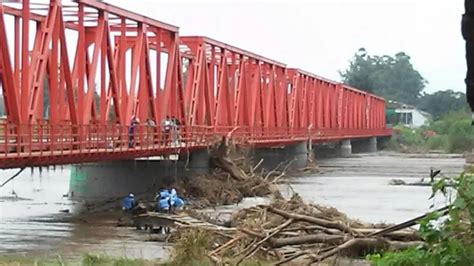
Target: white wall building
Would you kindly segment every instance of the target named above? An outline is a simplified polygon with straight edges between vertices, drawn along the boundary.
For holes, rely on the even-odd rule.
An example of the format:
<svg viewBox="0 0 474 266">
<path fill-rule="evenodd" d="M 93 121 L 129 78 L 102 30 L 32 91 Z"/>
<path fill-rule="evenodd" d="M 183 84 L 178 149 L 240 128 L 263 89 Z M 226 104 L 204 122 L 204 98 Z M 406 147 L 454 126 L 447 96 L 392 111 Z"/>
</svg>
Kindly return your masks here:
<svg viewBox="0 0 474 266">
<path fill-rule="evenodd" d="M 403 107 L 395 109 L 395 113 L 398 115 L 399 119 L 399 123 L 412 128 L 417 128 L 429 123 L 431 116 L 430 114 L 423 111 L 417 109 L 411 106 L 403 106 Z"/>
</svg>

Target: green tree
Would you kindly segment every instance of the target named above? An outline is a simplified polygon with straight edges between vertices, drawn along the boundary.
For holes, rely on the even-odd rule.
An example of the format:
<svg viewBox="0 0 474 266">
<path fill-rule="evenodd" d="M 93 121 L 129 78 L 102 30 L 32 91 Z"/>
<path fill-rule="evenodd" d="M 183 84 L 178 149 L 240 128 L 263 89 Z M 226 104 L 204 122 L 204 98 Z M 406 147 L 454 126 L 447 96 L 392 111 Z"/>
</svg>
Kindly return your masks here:
<svg viewBox="0 0 474 266">
<path fill-rule="evenodd" d="M 415 104 L 419 98 L 427 82 L 413 66 L 410 61 L 410 57 L 406 53 L 402 52 L 397 53 L 393 57 L 388 55 L 378 56 L 370 56 L 364 48 L 360 48 L 355 54 L 347 69 L 340 72 L 343 82 L 351 86 L 379 95 L 388 99 L 410 104 Z"/>
<path fill-rule="evenodd" d="M 438 91 L 432 94 L 425 94 L 420 98 L 419 103 L 417 107 L 431 114 L 434 120 L 438 120 L 439 119 L 448 113 L 458 111 L 467 108 L 466 99 L 466 95 L 462 92 L 457 92 L 450 90 L 445 90 L 443 91 Z"/>
</svg>

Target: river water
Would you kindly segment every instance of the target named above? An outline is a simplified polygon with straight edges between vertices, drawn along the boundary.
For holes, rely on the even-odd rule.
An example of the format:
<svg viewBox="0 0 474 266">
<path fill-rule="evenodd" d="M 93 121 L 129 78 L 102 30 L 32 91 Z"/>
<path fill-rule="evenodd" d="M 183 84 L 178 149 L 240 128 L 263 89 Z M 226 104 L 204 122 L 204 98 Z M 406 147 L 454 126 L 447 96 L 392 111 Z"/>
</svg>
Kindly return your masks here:
<svg viewBox="0 0 474 266">
<path fill-rule="evenodd" d="M 116 227 L 110 213 L 102 213 L 95 216 L 82 217 L 74 214 L 61 212 L 67 210 L 75 211 L 81 203 L 72 201 L 66 197 L 69 187 L 69 167 L 59 168 L 32 172 L 28 168 L 0 190 L 0 254 L 20 254 L 30 256 L 48 256 L 60 254 L 64 257 L 69 258 L 88 252 L 100 253 L 112 256 L 125 256 L 133 258 L 166 258 L 168 248 L 160 243 L 147 241 L 150 237 L 147 233 L 130 228 Z M 452 176 L 461 173 L 465 160 L 459 156 L 445 156 L 433 155 L 426 157 L 380 152 L 376 154 L 361 154 L 346 158 L 320 159 L 321 174 L 287 179 L 290 186 L 282 185 L 282 191 L 287 194 L 291 189 L 299 194 L 307 201 L 334 207 L 345 213 L 350 217 L 369 222 L 401 222 L 428 211 L 433 202 L 438 207 L 445 205 L 445 199 L 439 197 L 434 201 L 428 199 L 431 192 L 430 187 L 405 186 L 388 186 L 390 179 L 402 179 L 408 182 L 414 182 L 429 175 L 430 168 L 442 169 L 444 174 Z M 1 183 L 19 170 L 5 170 L 0 172 Z"/>
</svg>

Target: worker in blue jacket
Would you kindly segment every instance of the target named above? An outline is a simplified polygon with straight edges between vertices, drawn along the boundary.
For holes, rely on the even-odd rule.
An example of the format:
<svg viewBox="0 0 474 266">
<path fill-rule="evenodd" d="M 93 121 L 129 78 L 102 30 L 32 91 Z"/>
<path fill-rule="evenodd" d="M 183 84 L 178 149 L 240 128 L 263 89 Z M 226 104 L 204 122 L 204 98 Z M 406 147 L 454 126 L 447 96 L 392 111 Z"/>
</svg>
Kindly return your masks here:
<svg viewBox="0 0 474 266">
<path fill-rule="evenodd" d="M 184 200 L 180 198 L 177 194 L 176 190 L 173 187 L 170 191 L 170 195 L 171 207 L 174 209 L 181 209 L 184 205 Z"/>
<path fill-rule="evenodd" d="M 135 194 L 131 193 L 129 195 L 124 198 L 123 197 L 122 204 L 122 210 L 126 212 L 128 212 L 132 210 L 135 206 L 136 205 L 134 195 Z"/>
<path fill-rule="evenodd" d="M 158 212 L 161 212 L 166 213 L 170 211 L 171 204 L 171 200 L 169 192 L 165 189 L 161 189 L 156 198 L 156 208 Z"/>
</svg>

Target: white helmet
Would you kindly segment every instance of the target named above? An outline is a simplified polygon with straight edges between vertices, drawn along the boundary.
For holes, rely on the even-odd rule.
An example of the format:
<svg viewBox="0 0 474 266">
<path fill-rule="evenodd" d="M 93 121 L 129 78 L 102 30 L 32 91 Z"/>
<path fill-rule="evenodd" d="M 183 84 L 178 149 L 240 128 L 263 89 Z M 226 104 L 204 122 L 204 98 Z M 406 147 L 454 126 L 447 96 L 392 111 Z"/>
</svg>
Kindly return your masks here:
<svg viewBox="0 0 474 266">
<path fill-rule="evenodd" d="M 133 195 L 135 194 L 131 193 L 130 192 L 129 197 L 133 198 L 135 196 Z"/>
</svg>

